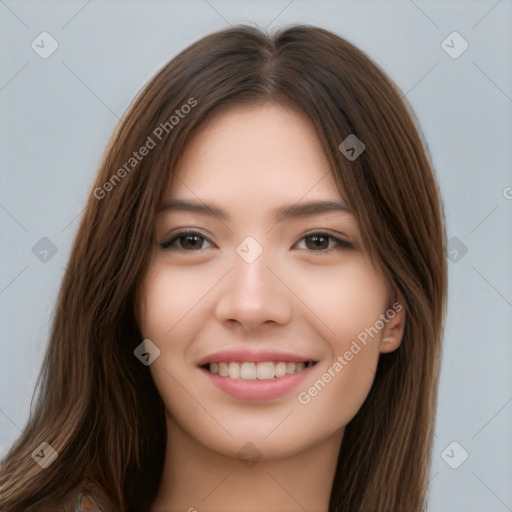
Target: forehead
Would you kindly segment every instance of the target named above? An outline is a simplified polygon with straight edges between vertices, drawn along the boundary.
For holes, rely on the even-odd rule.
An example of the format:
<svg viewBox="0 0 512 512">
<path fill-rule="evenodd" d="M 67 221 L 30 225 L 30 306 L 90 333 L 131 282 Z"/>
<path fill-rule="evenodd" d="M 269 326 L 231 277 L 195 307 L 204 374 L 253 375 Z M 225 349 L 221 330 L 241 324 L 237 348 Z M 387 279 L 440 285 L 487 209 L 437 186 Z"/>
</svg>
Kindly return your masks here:
<svg viewBox="0 0 512 512">
<path fill-rule="evenodd" d="M 327 158 L 313 127 L 302 114 L 272 102 L 256 106 L 237 107 L 223 114 L 204 127 L 188 145 L 174 173 L 177 178 L 171 181 L 167 197 L 193 196 L 213 198 L 218 201 L 243 201 L 254 205 L 274 201 L 298 200 L 304 197 L 308 199 L 336 199 L 341 197 L 336 187 Z"/>
</svg>

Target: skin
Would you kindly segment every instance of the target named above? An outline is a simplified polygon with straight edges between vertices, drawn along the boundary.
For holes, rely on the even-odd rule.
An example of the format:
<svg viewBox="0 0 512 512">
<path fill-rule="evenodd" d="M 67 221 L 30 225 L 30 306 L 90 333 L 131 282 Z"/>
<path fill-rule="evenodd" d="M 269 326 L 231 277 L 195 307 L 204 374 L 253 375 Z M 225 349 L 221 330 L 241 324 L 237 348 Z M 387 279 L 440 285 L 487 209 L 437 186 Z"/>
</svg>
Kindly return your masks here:
<svg viewBox="0 0 512 512">
<path fill-rule="evenodd" d="M 313 200 L 343 201 L 314 130 L 302 115 L 278 105 L 269 103 L 257 106 L 235 108 L 214 121 L 190 143 L 165 194 L 166 201 L 177 198 L 214 205 L 230 216 L 225 220 L 203 213 L 163 209 L 158 217 L 153 255 L 138 294 L 136 309 L 140 332 L 160 349 L 160 356 L 148 367 L 167 410 L 167 448 L 160 489 L 151 511 L 242 512 L 326 511 L 344 429 L 362 405 L 370 389 L 380 353 L 394 351 L 401 342 L 404 323 L 403 309 L 380 330 L 338 373 L 306 404 L 299 402 L 298 393 L 306 391 L 344 354 L 363 330 L 375 324 L 397 299 L 381 271 L 372 264 L 361 243 L 359 228 L 351 211 L 332 211 L 274 222 L 272 209 Z M 318 361 L 305 381 L 281 398 L 265 401 L 237 399 L 215 387 L 197 364 L 200 359 L 221 349 L 244 346 L 257 349 L 279 349 Z M 247 236 L 252 236 L 264 250 L 254 262 L 248 264 L 235 250 Z M 312 240 L 305 235 L 326 231 L 352 244 L 352 248 L 340 247 L 331 239 Z M 205 238 L 183 237 L 166 249 L 159 246 L 190 227 L 203 233 Z M 238 452 L 250 441 L 259 459 L 245 464 Z"/>
</svg>

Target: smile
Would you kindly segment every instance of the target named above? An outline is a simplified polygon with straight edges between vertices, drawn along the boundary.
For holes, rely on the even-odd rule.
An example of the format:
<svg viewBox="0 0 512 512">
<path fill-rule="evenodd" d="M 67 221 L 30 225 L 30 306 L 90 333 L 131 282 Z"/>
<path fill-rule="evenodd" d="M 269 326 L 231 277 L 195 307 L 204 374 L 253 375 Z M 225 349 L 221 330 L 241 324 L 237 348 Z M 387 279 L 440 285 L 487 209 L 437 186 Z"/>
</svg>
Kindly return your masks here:
<svg viewBox="0 0 512 512">
<path fill-rule="evenodd" d="M 255 381 L 273 380 L 298 373 L 314 365 L 316 361 L 296 362 L 285 361 L 241 362 L 230 361 L 232 362 L 226 362 L 210 363 L 202 366 L 212 374 L 227 378 L 240 380 Z"/>
<path fill-rule="evenodd" d="M 224 393 L 236 399 L 255 401 L 265 401 L 277 399 L 287 396 L 303 382 L 314 369 L 318 361 L 294 354 L 272 350 L 268 351 L 253 351 L 242 348 L 221 351 L 206 357 L 200 361 L 198 365 L 208 381 Z"/>
</svg>

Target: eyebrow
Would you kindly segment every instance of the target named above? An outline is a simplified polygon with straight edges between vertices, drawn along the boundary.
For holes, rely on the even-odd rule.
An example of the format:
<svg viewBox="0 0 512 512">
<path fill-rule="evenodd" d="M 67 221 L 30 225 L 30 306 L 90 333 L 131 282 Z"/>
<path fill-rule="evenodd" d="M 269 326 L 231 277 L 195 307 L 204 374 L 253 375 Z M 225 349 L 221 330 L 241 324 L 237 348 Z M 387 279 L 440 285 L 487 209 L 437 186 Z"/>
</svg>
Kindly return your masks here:
<svg viewBox="0 0 512 512">
<path fill-rule="evenodd" d="M 328 200 L 315 200 L 313 201 L 305 202 L 286 205 L 272 210 L 271 215 L 272 221 L 279 222 L 286 220 L 298 218 L 302 218 L 314 215 L 332 212 L 342 212 L 353 213 L 348 205 L 343 202 Z M 230 219 L 229 215 L 221 209 L 211 204 L 207 204 L 202 202 L 187 201 L 180 199 L 173 199 L 165 202 L 158 211 L 184 211 L 204 214 L 217 217 L 221 220 L 226 221 Z"/>
</svg>

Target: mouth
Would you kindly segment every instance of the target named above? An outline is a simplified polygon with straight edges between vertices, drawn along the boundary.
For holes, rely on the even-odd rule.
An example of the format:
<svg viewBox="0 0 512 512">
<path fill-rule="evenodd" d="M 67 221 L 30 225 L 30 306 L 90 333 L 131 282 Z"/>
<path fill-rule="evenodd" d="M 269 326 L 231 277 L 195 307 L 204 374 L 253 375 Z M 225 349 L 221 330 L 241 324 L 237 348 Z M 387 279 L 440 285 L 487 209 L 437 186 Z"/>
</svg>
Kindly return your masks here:
<svg viewBox="0 0 512 512">
<path fill-rule="evenodd" d="M 255 361 L 235 362 L 237 361 L 223 362 L 210 362 L 200 366 L 211 374 L 225 378 L 246 381 L 270 381 L 283 378 L 292 375 L 297 374 L 315 365 L 318 362 L 313 360 L 295 362 L 291 361 L 265 361 L 259 362 Z"/>
<path fill-rule="evenodd" d="M 224 393 L 235 399 L 249 401 L 265 401 L 274 400 L 286 397 L 295 389 L 310 375 L 318 361 L 287 353 L 275 351 L 252 351 L 246 349 L 219 351 L 200 361 L 198 365 L 199 368 L 211 384 Z"/>
</svg>

